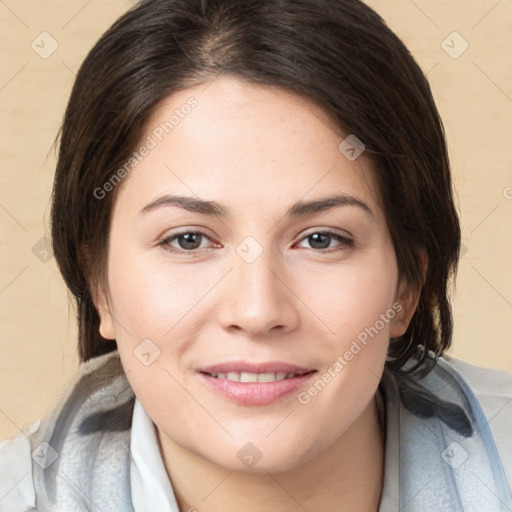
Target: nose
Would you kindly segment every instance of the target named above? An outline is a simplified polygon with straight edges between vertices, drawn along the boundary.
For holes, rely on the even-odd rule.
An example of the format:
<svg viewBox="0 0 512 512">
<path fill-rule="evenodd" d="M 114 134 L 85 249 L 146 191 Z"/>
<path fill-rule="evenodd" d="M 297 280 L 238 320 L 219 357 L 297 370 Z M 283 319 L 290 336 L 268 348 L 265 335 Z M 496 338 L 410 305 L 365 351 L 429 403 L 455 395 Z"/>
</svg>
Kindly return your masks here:
<svg viewBox="0 0 512 512">
<path fill-rule="evenodd" d="M 299 323 L 299 313 L 297 309 L 297 300 L 287 281 L 287 275 L 282 265 L 278 264 L 276 258 L 271 258 L 271 250 L 265 250 L 255 261 L 248 263 L 236 253 L 234 257 L 234 267 L 224 285 L 223 292 L 225 296 L 218 314 L 220 323 L 225 329 L 243 331 L 249 336 L 261 338 L 270 335 L 271 331 L 278 332 L 282 334 L 293 331 Z"/>
</svg>

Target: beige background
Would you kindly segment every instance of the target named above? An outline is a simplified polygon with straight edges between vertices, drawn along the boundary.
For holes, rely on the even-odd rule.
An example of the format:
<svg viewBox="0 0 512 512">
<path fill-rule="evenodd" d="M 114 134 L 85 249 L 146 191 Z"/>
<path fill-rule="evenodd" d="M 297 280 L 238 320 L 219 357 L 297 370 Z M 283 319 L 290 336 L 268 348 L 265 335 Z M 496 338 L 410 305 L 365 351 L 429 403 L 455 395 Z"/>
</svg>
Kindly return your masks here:
<svg viewBox="0 0 512 512">
<path fill-rule="evenodd" d="M 0 4 L 1 67 L 0 72 L 0 107 L 2 134 L 0 150 L 0 259 L 1 263 L 0 286 L 0 439 L 13 436 L 28 423 L 40 417 L 64 390 L 76 373 L 77 365 L 74 312 L 68 305 L 67 293 L 50 253 L 45 255 L 43 238 L 48 234 L 49 203 L 56 155 L 51 150 L 77 69 L 96 39 L 133 2 L 105 0 L 73 1 L 30 1 L 2 0 Z M 464 250 L 454 299 L 455 337 L 452 354 L 475 364 L 512 371 L 512 340 L 510 334 L 512 311 L 512 69 L 510 56 L 512 47 L 512 2 L 508 0 L 372 0 L 368 3 L 378 11 L 408 46 L 428 76 L 446 128 L 463 227 Z M 50 56 L 52 45 L 59 45 Z M 466 45 L 467 50 L 455 58 Z"/>
</svg>

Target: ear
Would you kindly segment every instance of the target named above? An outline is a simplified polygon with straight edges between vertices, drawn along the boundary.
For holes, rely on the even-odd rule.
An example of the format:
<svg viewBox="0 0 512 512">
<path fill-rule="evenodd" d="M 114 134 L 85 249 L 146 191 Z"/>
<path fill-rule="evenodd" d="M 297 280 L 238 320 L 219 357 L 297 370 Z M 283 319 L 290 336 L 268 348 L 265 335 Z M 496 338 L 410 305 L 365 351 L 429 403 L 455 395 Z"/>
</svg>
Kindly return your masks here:
<svg viewBox="0 0 512 512">
<path fill-rule="evenodd" d="M 99 332 L 102 337 L 106 339 L 116 339 L 113 318 L 111 311 L 111 305 L 107 294 L 101 285 L 97 285 L 92 294 L 94 303 L 98 312 L 100 319 Z"/>
<path fill-rule="evenodd" d="M 80 255 L 82 259 L 82 264 L 84 268 L 84 272 L 87 277 L 88 285 L 92 300 L 100 318 L 99 332 L 102 337 L 106 339 L 115 339 L 115 334 L 113 318 L 111 311 L 111 304 L 109 300 L 108 289 L 96 273 L 92 272 L 93 264 L 92 252 L 91 248 L 87 243 L 81 246 Z"/>
<path fill-rule="evenodd" d="M 416 251 L 422 274 L 422 286 L 416 286 L 407 282 L 403 279 L 400 280 L 395 298 L 396 307 L 394 307 L 396 314 L 390 323 L 390 338 L 397 338 L 403 335 L 406 331 L 417 307 L 421 293 L 423 283 L 425 282 L 428 265 L 428 257 L 425 249 L 417 249 Z"/>
</svg>

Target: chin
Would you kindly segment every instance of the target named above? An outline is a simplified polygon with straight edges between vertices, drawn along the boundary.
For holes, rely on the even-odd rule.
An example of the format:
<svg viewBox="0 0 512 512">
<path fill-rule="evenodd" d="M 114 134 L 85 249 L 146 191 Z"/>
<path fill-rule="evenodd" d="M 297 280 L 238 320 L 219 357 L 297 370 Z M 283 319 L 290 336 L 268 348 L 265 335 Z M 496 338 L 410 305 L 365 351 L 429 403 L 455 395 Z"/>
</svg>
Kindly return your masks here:
<svg viewBox="0 0 512 512">
<path fill-rule="evenodd" d="M 282 440 L 264 441 L 245 442 L 235 441 L 211 453 L 205 453 L 201 455 L 211 463 L 231 471 L 248 474 L 277 473 L 292 470 L 311 459 L 320 449 L 315 450 L 312 446 L 308 450 L 300 440 L 302 436 L 287 436 L 288 444 L 284 444 Z"/>
</svg>

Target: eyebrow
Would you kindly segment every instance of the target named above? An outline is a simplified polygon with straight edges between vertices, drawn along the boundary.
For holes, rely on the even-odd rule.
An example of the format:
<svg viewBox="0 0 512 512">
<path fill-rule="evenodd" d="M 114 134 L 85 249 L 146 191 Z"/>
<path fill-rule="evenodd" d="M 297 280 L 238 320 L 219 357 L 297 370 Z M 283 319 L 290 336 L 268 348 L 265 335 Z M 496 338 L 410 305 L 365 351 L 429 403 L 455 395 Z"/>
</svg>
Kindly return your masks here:
<svg viewBox="0 0 512 512">
<path fill-rule="evenodd" d="M 302 201 L 298 201 L 291 206 L 286 213 L 284 217 L 291 218 L 302 217 L 330 210 L 343 206 L 352 206 L 360 208 L 367 213 L 370 217 L 374 218 L 374 214 L 367 204 L 354 196 L 343 194 L 337 194 L 308 202 Z M 173 195 L 164 195 L 148 203 L 140 212 L 143 215 L 162 207 L 173 206 L 177 206 L 189 211 L 212 216 L 224 218 L 230 216 L 230 210 L 217 202 L 198 199 L 192 197 Z"/>
</svg>

